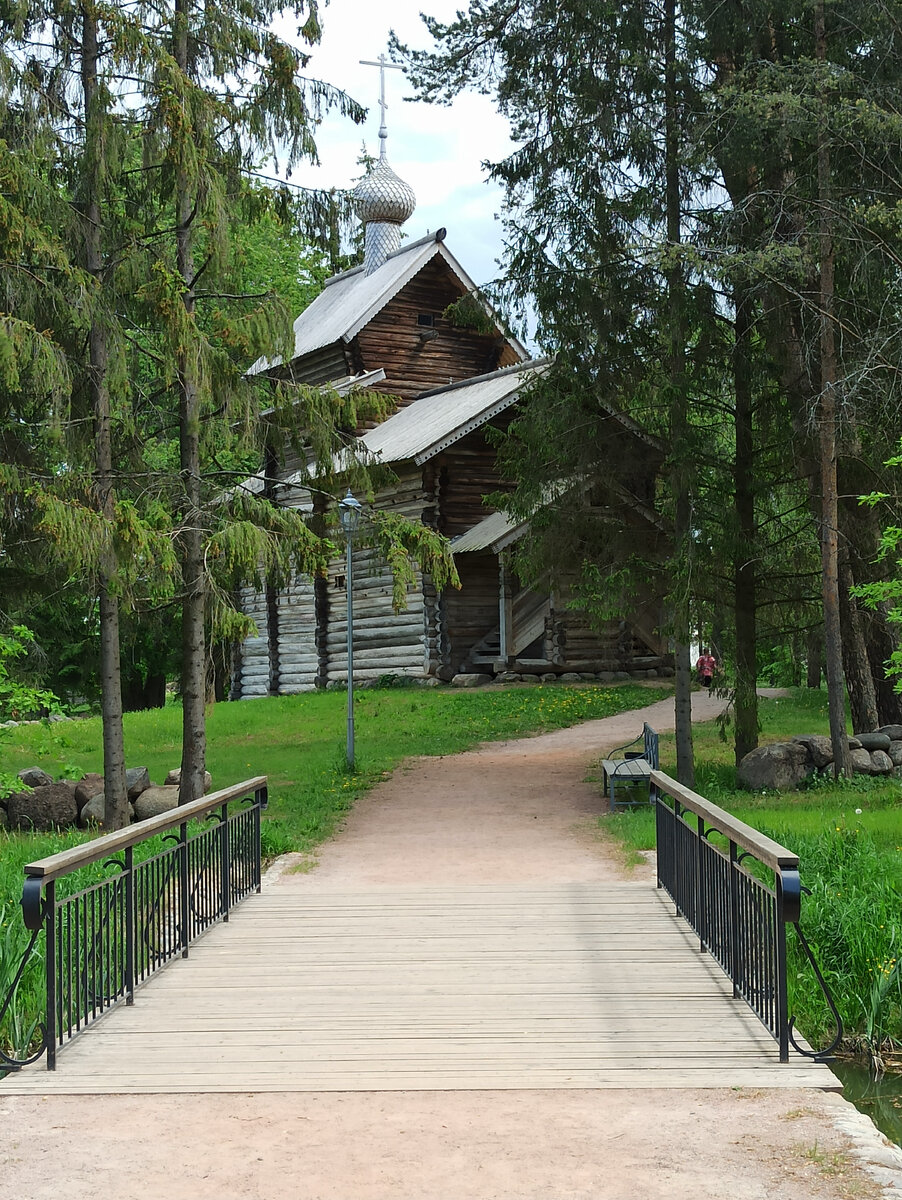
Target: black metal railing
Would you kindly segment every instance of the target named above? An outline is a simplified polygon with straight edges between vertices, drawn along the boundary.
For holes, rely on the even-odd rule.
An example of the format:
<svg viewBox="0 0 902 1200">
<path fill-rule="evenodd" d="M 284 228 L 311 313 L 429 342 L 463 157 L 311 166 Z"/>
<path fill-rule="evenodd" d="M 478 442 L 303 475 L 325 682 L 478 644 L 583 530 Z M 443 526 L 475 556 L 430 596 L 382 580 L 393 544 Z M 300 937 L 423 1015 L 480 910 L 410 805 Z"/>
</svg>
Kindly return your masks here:
<svg viewBox="0 0 902 1200">
<path fill-rule="evenodd" d="M 175 956 L 187 957 L 190 944 L 216 921 L 228 921 L 230 908 L 261 886 L 260 814 L 267 802 L 267 777 L 256 777 L 155 817 L 26 866 L 22 900 L 23 920 L 32 935 L 8 995 L 0 1005 L 0 1017 L 10 1004 L 31 956 L 44 952 L 44 1011 L 39 1019 L 40 1043 L 22 1060 L 0 1053 L 0 1069 L 17 1069 L 47 1054 L 47 1068 L 55 1069 L 57 1049 L 119 1002 L 132 1003 L 136 988 Z M 64 896 L 66 878 L 93 865 L 101 877 Z"/>
<path fill-rule="evenodd" d="M 798 1052 L 820 1058 L 829 1055 L 841 1041 L 843 1027 L 829 991 L 799 928 L 802 892 L 798 856 L 658 770 L 650 776 L 656 792 L 657 884 L 668 892 L 680 913 L 698 935 L 701 951 L 710 953 L 732 981 L 733 996 L 746 1001 L 778 1043 L 780 1062 L 788 1062 L 790 1043 Z M 816 1052 L 796 1041 L 788 1008 L 787 953 L 786 930 L 791 924 L 796 930 L 837 1024 L 836 1035 L 826 1049 Z M 750 859 L 764 866 L 774 881 L 764 880 L 743 864 Z M 726 845 L 722 848 L 711 841 L 712 835 L 720 835 Z"/>
</svg>

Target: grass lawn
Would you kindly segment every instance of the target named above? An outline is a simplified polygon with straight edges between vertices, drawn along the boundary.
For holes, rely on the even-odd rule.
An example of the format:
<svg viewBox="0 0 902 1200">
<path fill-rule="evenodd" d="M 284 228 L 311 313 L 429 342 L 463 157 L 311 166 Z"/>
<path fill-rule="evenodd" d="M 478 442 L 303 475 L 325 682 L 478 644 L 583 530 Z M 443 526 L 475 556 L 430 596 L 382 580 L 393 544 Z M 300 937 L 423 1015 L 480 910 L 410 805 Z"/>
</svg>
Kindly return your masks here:
<svg viewBox="0 0 902 1200">
<path fill-rule="evenodd" d="M 812 944 L 853 1042 L 892 1054 L 894 1044 L 902 1045 L 902 779 L 858 776 L 848 783 L 816 778 L 805 790 L 783 793 L 750 793 L 737 789 L 731 737 L 724 743 L 716 722 L 694 727 L 697 792 L 799 854 L 802 881 L 813 893 L 803 898 L 802 927 Z M 761 742 L 784 740 L 802 733 L 829 733 L 826 693 L 800 689 L 784 699 L 760 699 Z M 829 1028 L 829 1014 L 790 934 L 790 985 L 797 1024 L 813 1042 Z M 602 818 L 603 828 L 621 841 L 628 861 L 635 861 L 637 851 L 654 848 L 654 819 L 650 809 L 625 810 Z M 660 737 L 661 768 L 675 777 L 675 748 L 673 736 Z"/>
</svg>

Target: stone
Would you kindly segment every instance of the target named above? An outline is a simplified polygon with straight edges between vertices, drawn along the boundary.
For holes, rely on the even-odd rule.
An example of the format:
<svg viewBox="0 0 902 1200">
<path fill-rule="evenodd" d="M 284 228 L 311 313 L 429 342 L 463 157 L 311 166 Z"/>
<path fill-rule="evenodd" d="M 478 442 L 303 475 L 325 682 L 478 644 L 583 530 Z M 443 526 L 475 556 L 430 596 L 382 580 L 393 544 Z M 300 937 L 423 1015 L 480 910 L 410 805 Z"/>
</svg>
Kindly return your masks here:
<svg viewBox="0 0 902 1200">
<path fill-rule="evenodd" d="M 147 767 L 138 767 L 126 769 L 126 783 L 128 799 L 134 802 L 141 793 L 151 786 L 149 771 Z"/>
<path fill-rule="evenodd" d="M 458 688 L 473 688 L 483 686 L 492 682 L 492 676 L 481 673 L 459 673 L 454 676 L 451 681 L 451 686 Z"/>
<path fill-rule="evenodd" d="M 891 773 L 894 764 L 889 755 L 884 751 L 880 749 L 870 751 L 870 754 L 873 774 L 887 774 Z"/>
<path fill-rule="evenodd" d="M 631 677 L 630 673 L 626 671 L 616 671 L 614 674 L 614 678 L 616 681 L 623 682 L 629 681 Z"/>
<path fill-rule="evenodd" d="M 537 676 L 529 674 L 523 674 L 520 679 L 521 684 L 528 685 L 538 685 L 539 681 Z"/>
<path fill-rule="evenodd" d="M 902 766 L 902 739 L 891 741 L 888 753 L 891 760 L 896 767 Z"/>
<path fill-rule="evenodd" d="M 823 735 L 800 735 L 793 738 L 792 740 L 806 747 L 814 766 L 818 769 L 822 769 L 833 762 L 833 752 L 831 739 Z"/>
<path fill-rule="evenodd" d="M 857 733 L 854 735 L 862 748 L 871 751 L 881 750 L 885 752 L 889 749 L 891 738 L 885 733 L 873 732 L 875 733 Z"/>
<path fill-rule="evenodd" d="M 34 788 L 42 786 L 46 786 L 54 782 L 53 778 L 42 769 L 37 767 L 31 767 L 18 771 L 18 778 L 28 787 Z"/>
<path fill-rule="evenodd" d="M 78 813 L 73 786 L 65 783 L 53 783 L 37 787 L 29 793 L 15 793 L 7 799 L 9 829 L 46 831 L 73 826 L 76 822 Z"/>
<path fill-rule="evenodd" d="M 666 678 L 670 678 L 674 677 L 675 673 L 675 668 L 668 666 L 660 668 L 660 676 Z"/>
<path fill-rule="evenodd" d="M 420 681 L 420 686 L 427 688 L 433 688 L 441 686 L 441 680 L 440 680 L 434 676 L 429 676 Z"/>
<path fill-rule="evenodd" d="M 583 681 L 580 673 L 572 672 L 566 672 L 559 676 L 559 681 L 562 683 L 580 683 Z"/>
<path fill-rule="evenodd" d="M 47 721 L 51 723 L 57 723 L 71 720 L 72 719 L 65 714 L 57 712 L 48 713 Z"/>
<path fill-rule="evenodd" d="M 889 737 L 891 741 L 902 741 L 902 725 L 887 725 L 879 728 L 877 732 L 883 734 Z"/>
<path fill-rule="evenodd" d="M 657 668 L 650 668 L 645 671 L 646 678 L 658 678 L 659 673 Z"/>
<path fill-rule="evenodd" d="M 617 676 L 615 672 L 608 670 L 598 672 L 597 676 L 598 682 L 611 683 L 615 682 Z"/>
<path fill-rule="evenodd" d="M 103 791 L 104 785 L 103 776 L 98 773 L 86 773 L 75 785 L 75 796 L 78 812 L 81 813 L 86 804 L 95 796 Z"/>
<path fill-rule="evenodd" d="M 759 747 L 745 756 L 739 765 L 737 776 L 740 786 L 749 790 L 793 790 L 813 773 L 814 767 L 809 757 L 807 747 L 796 742 L 780 742 Z"/>
<path fill-rule="evenodd" d="M 503 672 L 497 677 L 497 681 L 503 684 L 507 684 L 519 682 L 521 680 L 521 676 L 517 673 L 513 672 Z"/>
<path fill-rule="evenodd" d="M 633 670 L 628 673 L 628 677 L 635 680 L 639 680 L 643 679 L 647 677 L 645 670 Z"/>
<path fill-rule="evenodd" d="M 850 756 L 853 773 L 867 774 L 869 775 L 874 773 L 870 752 L 862 748 L 858 747 L 851 750 Z"/>
<path fill-rule="evenodd" d="M 540 679 L 542 683 L 551 684 L 556 683 L 559 677 L 555 672 L 547 672 L 540 675 Z"/>
<path fill-rule="evenodd" d="M 164 786 L 173 786 L 178 787 L 180 784 L 181 768 L 175 768 L 169 771 L 164 781 Z M 206 794 L 212 789 L 212 777 L 209 771 L 205 771 L 204 778 L 204 794 Z"/>
<path fill-rule="evenodd" d="M 101 791 L 90 798 L 82 808 L 79 814 L 78 824 L 83 828 L 88 828 L 92 826 L 102 827 L 104 819 L 105 799 L 105 793 Z M 133 821 L 135 817 L 134 805 L 129 800 L 128 805 L 128 815 L 129 821 Z"/>
<path fill-rule="evenodd" d="M 860 741 L 855 737 L 850 737 L 847 739 L 847 743 L 850 750 L 861 749 L 862 747 Z"/>
<path fill-rule="evenodd" d="M 580 672 L 579 676 L 582 681 L 589 682 L 595 682 L 596 678 L 596 674 L 592 672 Z"/>
<path fill-rule="evenodd" d="M 5 808 L 0 807 L 0 830 L 4 830 L 8 829 L 8 818 L 7 813 Z"/>
<path fill-rule="evenodd" d="M 436 672 L 436 676 L 441 682 L 450 683 L 456 673 L 453 668 L 446 666 L 440 666 Z"/>
<path fill-rule="evenodd" d="M 135 803 L 135 819 L 141 821 L 174 809 L 178 806 L 178 786 L 152 786 L 141 793 Z"/>
</svg>

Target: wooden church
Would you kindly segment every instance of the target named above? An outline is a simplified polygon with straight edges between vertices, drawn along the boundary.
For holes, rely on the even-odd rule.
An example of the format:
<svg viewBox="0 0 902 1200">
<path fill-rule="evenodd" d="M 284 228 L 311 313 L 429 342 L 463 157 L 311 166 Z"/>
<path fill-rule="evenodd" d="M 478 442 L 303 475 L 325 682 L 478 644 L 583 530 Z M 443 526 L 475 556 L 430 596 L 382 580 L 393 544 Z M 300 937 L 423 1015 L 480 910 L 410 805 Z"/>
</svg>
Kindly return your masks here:
<svg viewBox="0 0 902 1200">
<path fill-rule="evenodd" d="M 380 159 L 353 194 L 365 233 L 364 264 L 333 277 L 294 323 L 294 353 L 289 362 L 259 360 L 250 371 L 310 385 L 329 385 L 339 390 L 372 387 L 397 399 L 396 411 L 359 438 L 370 457 L 390 467 L 395 481 L 374 502 L 434 527 L 450 539 L 462 587 L 439 592 L 421 573 L 402 613 L 393 612 L 391 573 L 373 549 L 353 547 L 354 683 L 367 684 L 390 676 L 425 681 L 475 673 L 508 678 L 580 672 L 586 678 L 620 672 L 648 675 L 667 668 L 663 648 L 650 619 L 594 631 L 585 615 L 548 589 L 523 586 L 510 567 L 509 550 L 526 529 L 486 504 L 485 496 L 503 487 L 487 427 L 505 425 L 525 388 L 549 364 L 532 358 L 517 339 L 503 333 L 491 314 L 469 326 L 447 315 L 455 302 L 478 295 L 474 284 L 446 246 L 444 228 L 417 241 L 401 242 L 401 227 L 415 209 L 414 193 L 387 164 L 383 123 Z M 295 693 L 347 681 L 346 568 L 343 558 L 333 562 L 327 578 L 296 577 L 286 588 L 242 592 L 242 609 L 254 619 L 258 635 L 247 639 L 236 654 L 231 691 L 233 699 Z M 281 464 L 278 484 L 265 487 L 272 501 L 315 513 L 318 501 L 305 486 L 307 463 L 297 460 Z"/>
</svg>

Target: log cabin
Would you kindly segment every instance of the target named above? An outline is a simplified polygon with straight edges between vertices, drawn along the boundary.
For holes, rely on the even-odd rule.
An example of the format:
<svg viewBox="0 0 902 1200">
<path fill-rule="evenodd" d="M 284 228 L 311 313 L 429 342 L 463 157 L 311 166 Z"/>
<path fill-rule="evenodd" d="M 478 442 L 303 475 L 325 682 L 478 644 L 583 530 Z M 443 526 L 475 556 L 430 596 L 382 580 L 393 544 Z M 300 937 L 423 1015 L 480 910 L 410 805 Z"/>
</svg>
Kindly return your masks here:
<svg viewBox="0 0 902 1200">
<path fill-rule="evenodd" d="M 364 228 L 364 263 L 334 276 L 294 323 L 294 351 L 289 361 L 259 360 L 250 371 L 311 386 L 374 388 L 394 398 L 395 410 L 374 427 L 357 431 L 364 453 L 391 469 L 394 481 L 377 495 L 373 503 L 434 527 L 450 539 L 462 587 L 439 592 L 421 571 L 402 612 L 393 611 L 390 569 L 371 547 L 355 545 L 353 553 L 354 681 L 360 685 L 390 678 L 429 681 L 476 673 L 493 676 L 630 673 L 635 676 L 667 670 L 666 650 L 648 613 L 598 629 L 564 591 L 521 583 L 512 568 L 510 550 L 528 528 L 493 508 L 486 497 L 505 488 L 487 429 L 505 426 L 549 360 L 532 358 L 518 339 L 506 333 L 448 247 L 444 228 L 416 241 L 401 243 L 401 226 L 414 210 L 414 194 L 387 164 L 383 126 L 381 157 L 353 194 Z M 236 653 L 231 692 L 233 699 L 288 694 L 341 685 L 347 680 L 346 566 L 342 557 L 321 578 L 295 577 L 284 588 L 242 592 L 239 602 L 258 627 Z M 267 486 L 271 501 L 317 513 L 305 462 L 286 453 L 279 458 L 277 484 Z M 478 307 L 478 320 L 460 322 L 453 307 L 461 301 Z"/>
</svg>

